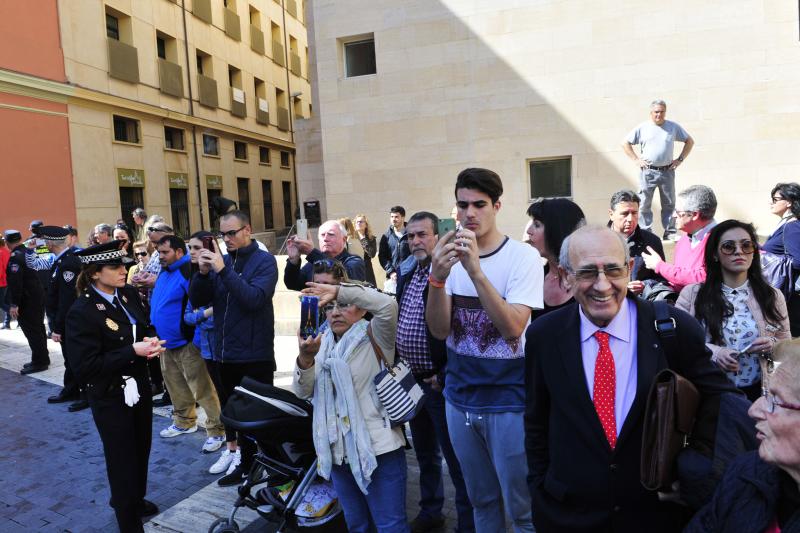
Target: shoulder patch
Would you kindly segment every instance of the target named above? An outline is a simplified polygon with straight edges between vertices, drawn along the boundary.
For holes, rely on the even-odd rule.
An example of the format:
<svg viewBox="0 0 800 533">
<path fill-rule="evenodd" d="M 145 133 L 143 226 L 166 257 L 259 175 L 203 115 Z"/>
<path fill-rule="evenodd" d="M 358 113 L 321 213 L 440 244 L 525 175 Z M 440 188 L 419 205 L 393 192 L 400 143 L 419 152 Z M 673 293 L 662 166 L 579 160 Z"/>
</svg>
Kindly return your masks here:
<svg viewBox="0 0 800 533">
<path fill-rule="evenodd" d="M 17 273 L 19 270 L 19 265 L 16 263 L 11 263 L 10 266 L 10 271 L 13 273 Z"/>
<path fill-rule="evenodd" d="M 75 275 L 75 273 L 71 271 L 64 271 L 62 275 L 65 282 L 69 283 L 70 282 L 74 279 Z"/>
</svg>

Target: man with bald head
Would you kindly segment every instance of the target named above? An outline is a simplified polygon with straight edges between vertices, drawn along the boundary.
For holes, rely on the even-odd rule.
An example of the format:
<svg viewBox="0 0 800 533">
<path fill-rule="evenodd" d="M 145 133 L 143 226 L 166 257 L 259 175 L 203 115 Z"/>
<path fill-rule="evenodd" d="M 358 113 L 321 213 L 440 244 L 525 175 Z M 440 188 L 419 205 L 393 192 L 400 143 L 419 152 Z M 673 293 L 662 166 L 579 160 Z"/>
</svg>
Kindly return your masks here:
<svg viewBox="0 0 800 533">
<path fill-rule="evenodd" d="M 284 282 L 289 290 L 302 290 L 306 288 L 306 282 L 312 281 L 314 263 L 327 260 L 337 260 L 343 264 L 350 280 L 364 281 L 366 277 L 364 259 L 347 252 L 347 232 L 337 220 L 328 220 L 320 226 L 318 231 L 319 249 L 315 248 L 313 242 L 305 236 L 296 235 L 290 237 L 287 241 L 287 249 L 288 259 L 284 274 Z M 301 254 L 306 255 L 306 264 L 301 268 Z"/>
<path fill-rule="evenodd" d="M 653 377 L 667 367 L 693 382 L 703 402 L 724 392 L 735 392 L 722 373 L 711 363 L 702 328 L 689 314 L 663 304 L 669 318 L 659 322 L 663 333 L 674 335 L 671 349 L 662 348 L 662 338 L 655 329 L 656 311 L 654 304 L 627 294 L 632 262 L 623 236 L 607 228 L 583 226 L 563 241 L 559 268 L 577 303 L 546 314 L 532 323 L 527 332 L 525 348 L 527 363 L 526 447 L 534 522 L 537 532 L 639 532 L 643 528 L 653 532 L 681 531 L 680 516 L 673 504 L 660 502 L 657 493 L 646 491 L 639 482 L 644 408 Z M 697 425 L 710 423 L 702 415 Z"/>
</svg>

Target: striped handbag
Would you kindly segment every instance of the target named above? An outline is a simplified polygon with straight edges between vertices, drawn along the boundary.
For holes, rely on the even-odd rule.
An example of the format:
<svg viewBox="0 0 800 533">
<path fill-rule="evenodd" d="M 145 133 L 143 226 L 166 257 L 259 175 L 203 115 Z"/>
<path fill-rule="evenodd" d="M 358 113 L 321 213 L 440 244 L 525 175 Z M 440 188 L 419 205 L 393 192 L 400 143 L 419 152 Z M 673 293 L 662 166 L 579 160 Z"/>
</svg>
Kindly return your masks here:
<svg viewBox="0 0 800 533">
<path fill-rule="evenodd" d="M 396 361 L 394 365 L 389 364 L 380 348 L 374 339 L 370 326 L 366 329 L 379 365 L 384 367 L 374 378 L 377 394 L 388 415 L 392 427 L 400 426 L 414 418 L 422 408 L 425 400 L 425 395 L 408 366 L 402 361 Z"/>
</svg>

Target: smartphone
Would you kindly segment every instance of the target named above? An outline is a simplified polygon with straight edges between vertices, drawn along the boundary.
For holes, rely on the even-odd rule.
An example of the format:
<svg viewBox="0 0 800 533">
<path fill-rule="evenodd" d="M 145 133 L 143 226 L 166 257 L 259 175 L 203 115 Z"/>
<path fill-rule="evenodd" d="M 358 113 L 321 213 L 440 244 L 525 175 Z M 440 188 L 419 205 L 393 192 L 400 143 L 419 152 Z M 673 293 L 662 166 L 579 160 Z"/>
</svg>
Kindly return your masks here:
<svg viewBox="0 0 800 533">
<path fill-rule="evenodd" d="M 307 219 L 296 219 L 296 226 L 297 230 L 296 233 L 297 237 L 305 240 L 308 239 L 308 223 Z"/>
<path fill-rule="evenodd" d="M 214 238 L 211 234 L 206 236 L 201 237 L 203 248 L 213 252 L 215 249 L 214 242 Z"/>
<path fill-rule="evenodd" d="M 440 239 L 449 231 L 456 231 L 456 221 L 451 218 L 446 218 L 442 219 L 438 219 L 437 232 Z"/>
<path fill-rule="evenodd" d="M 316 296 L 303 295 L 301 298 L 301 307 L 300 330 L 301 338 L 306 339 L 309 337 L 317 337 L 319 330 L 319 298 Z"/>
</svg>

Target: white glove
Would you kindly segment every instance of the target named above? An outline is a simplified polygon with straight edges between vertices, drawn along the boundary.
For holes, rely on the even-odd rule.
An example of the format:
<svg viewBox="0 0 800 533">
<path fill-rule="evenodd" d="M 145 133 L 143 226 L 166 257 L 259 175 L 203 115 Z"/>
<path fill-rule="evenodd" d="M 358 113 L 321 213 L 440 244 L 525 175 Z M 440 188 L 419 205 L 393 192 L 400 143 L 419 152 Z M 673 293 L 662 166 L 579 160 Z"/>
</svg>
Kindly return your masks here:
<svg viewBox="0 0 800 533">
<path fill-rule="evenodd" d="M 122 376 L 125 383 L 124 390 L 124 394 L 125 404 L 131 407 L 135 405 L 139 401 L 140 397 L 136 380 L 130 376 Z"/>
</svg>

